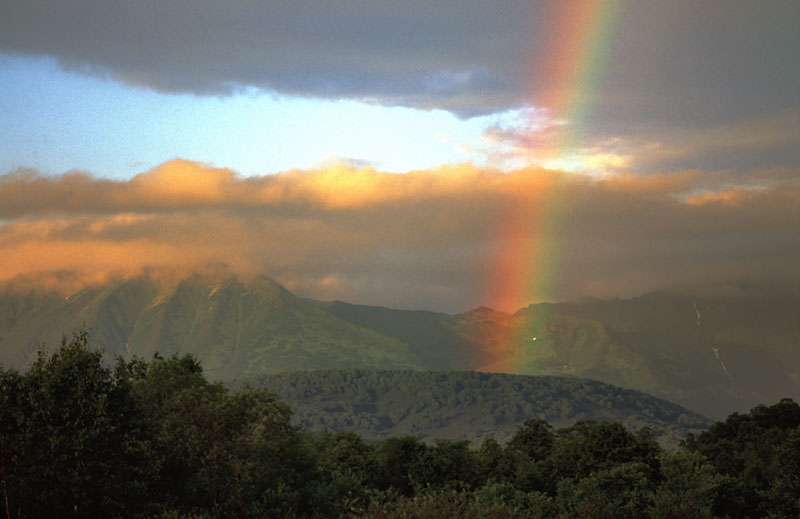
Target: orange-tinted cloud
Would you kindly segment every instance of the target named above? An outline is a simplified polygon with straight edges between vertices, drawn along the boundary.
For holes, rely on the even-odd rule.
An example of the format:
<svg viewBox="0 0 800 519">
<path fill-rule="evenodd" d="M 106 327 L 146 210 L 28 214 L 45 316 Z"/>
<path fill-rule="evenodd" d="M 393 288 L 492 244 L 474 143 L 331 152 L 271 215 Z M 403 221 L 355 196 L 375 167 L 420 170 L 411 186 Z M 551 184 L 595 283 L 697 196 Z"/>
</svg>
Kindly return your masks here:
<svg viewBox="0 0 800 519">
<path fill-rule="evenodd" d="M 504 173 L 465 165 L 399 174 L 341 166 L 247 178 L 230 171 L 178 159 L 126 181 L 110 181 L 75 172 L 51 179 L 28 170 L 0 177 L 0 280 L 46 273 L 75 273 L 74 280 L 95 281 L 105 276 L 132 274 L 147 270 L 188 271 L 218 267 L 241 274 L 267 274 L 302 295 L 404 307 L 462 310 L 482 304 L 490 277 L 487 270 L 498 253 L 500 231 L 509 227 L 507 207 L 557 202 L 562 209 L 548 240 L 559 240 L 559 282 L 553 297 L 634 295 L 648 290 L 690 285 L 747 281 L 777 281 L 797 287 L 800 280 L 800 185 L 794 172 L 754 172 L 755 185 L 736 186 L 731 175 L 686 172 L 648 177 L 617 175 L 599 179 L 538 169 Z"/>
</svg>

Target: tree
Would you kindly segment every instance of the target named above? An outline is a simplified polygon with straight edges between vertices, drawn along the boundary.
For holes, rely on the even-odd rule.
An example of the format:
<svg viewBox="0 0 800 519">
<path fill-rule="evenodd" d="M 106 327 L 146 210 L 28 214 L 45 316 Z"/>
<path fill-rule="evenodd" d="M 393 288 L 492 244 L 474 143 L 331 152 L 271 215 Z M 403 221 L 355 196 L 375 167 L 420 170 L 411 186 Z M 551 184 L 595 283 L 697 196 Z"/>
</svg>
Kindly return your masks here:
<svg viewBox="0 0 800 519">
<path fill-rule="evenodd" d="M 22 412 L 21 403 L 23 399 L 21 394 L 22 388 L 22 377 L 14 370 L 5 370 L 0 366 L 0 491 L 2 491 L 2 502 L 0 502 L 0 509 L 4 512 L 3 517 L 11 517 L 11 502 L 14 502 L 15 506 L 21 506 L 15 501 L 20 491 L 18 478 L 14 478 L 20 450 L 22 446 L 22 431 L 24 414 Z"/>
<path fill-rule="evenodd" d="M 375 488 L 375 480 L 378 467 L 375 448 L 353 432 L 348 431 L 335 434 L 324 432 L 318 434 L 314 440 L 314 444 L 318 466 L 326 478 L 331 495 L 330 499 L 335 500 L 339 505 L 339 511 L 343 514 L 366 505 L 369 500 L 369 490 Z"/>
<path fill-rule="evenodd" d="M 492 436 L 485 438 L 481 443 L 477 452 L 477 458 L 481 472 L 481 479 L 484 483 L 488 482 L 503 483 L 513 481 L 515 474 L 515 456 L 506 448 L 498 443 Z"/>
<path fill-rule="evenodd" d="M 10 510 L 5 512 L 27 516 L 68 517 L 96 517 L 103 516 L 130 517 L 146 511 L 147 497 L 154 482 L 153 462 L 148 432 L 134 403 L 128 385 L 114 377 L 102 363 L 102 353 L 89 348 L 87 331 L 79 331 L 49 358 L 41 353 L 27 374 L 21 376 L 11 372 L 3 373 L 1 385 L 3 403 L 1 440 L 5 488 Z"/>
<path fill-rule="evenodd" d="M 687 449 L 702 454 L 727 479 L 718 487 L 714 507 L 714 513 L 721 516 L 742 517 L 762 517 L 783 509 L 791 516 L 796 516 L 800 511 L 798 507 L 798 495 L 793 493 L 794 479 L 785 471 L 794 469 L 791 461 L 796 454 L 793 432 L 800 426 L 800 406 L 790 399 L 783 399 L 772 406 L 757 406 L 747 414 L 732 413 L 725 421 L 715 424 L 697 437 L 690 435 L 683 444 Z"/>
<path fill-rule="evenodd" d="M 428 487 L 440 489 L 454 489 L 459 490 L 476 488 L 480 480 L 480 474 L 477 457 L 470 447 L 470 442 L 466 440 L 453 440 L 437 439 L 433 446 L 422 452 L 419 468 L 416 474 L 416 482 L 418 487 Z"/>
<path fill-rule="evenodd" d="M 413 436 L 390 437 L 382 442 L 378 448 L 376 455 L 378 463 L 378 470 L 376 480 L 378 488 L 386 490 L 392 488 L 402 495 L 409 496 L 414 494 L 414 483 L 420 480 L 417 475 L 421 474 L 423 455 L 428 448 Z"/>
<path fill-rule="evenodd" d="M 647 469 L 646 476 L 655 482 L 658 477 L 658 470 L 660 449 L 648 430 L 644 429 L 637 435 L 632 434 L 621 424 L 614 422 L 577 422 L 571 427 L 559 430 L 551 458 L 558 478 L 582 479 L 599 470 L 607 470 L 624 463 L 633 462 L 642 462 Z"/>
<path fill-rule="evenodd" d="M 663 454 L 661 461 L 661 472 L 664 478 L 657 490 L 654 497 L 653 517 L 667 519 L 692 519 L 711 518 L 714 499 L 718 488 L 724 480 L 707 461 L 702 455 L 696 452 L 682 450 L 671 454 Z"/>
<path fill-rule="evenodd" d="M 625 462 L 598 470 L 579 480 L 564 479 L 559 482 L 556 502 L 561 513 L 559 517 L 576 517 L 596 519 L 615 519 L 622 518 L 633 519 L 646 517 L 653 502 L 653 484 L 648 477 L 649 467 L 642 462 Z"/>
<path fill-rule="evenodd" d="M 315 472 L 313 459 L 301 432 L 290 423 L 291 410 L 272 394 L 264 390 L 245 389 L 232 393 L 222 385 L 209 383 L 203 376 L 199 363 L 191 355 L 166 359 L 157 358 L 133 380 L 132 387 L 137 404 L 144 410 L 148 420 L 155 427 L 154 448 L 158 456 L 160 499 L 164 507 L 184 514 L 212 512 L 217 517 L 254 517 L 279 511 L 297 515 L 318 505 L 313 489 L 319 478 Z M 124 369 L 130 373 L 136 369 Z"/>
<path fill-rule="evenodd" d="M 0 481 L 3 494 L 0 507 L 6 517 L 122 517 L 193 515 L 216 517 L 302 516 L 325 513 L 330 508 L 305 435 L 290 424 L 291 411 L 270 392 L 246 389 L 234 393 L 204 379 L 199 363 L 191 357 L 156 358 L 149 364 L 137 358 L 129 362 L 118 360 L 114 373 L 102 364 L 103 353 L 89 349 L 87 332 L 79 332 L 50 357 L 42 353 L 26 375 L 0 369 Z"/>
<path fill-rule="evenodd" d="M 534 461 L 541 461 L 547 458 L 551 454 L 555 438 L 552 426 L 543 420 L 537 419 L 532 420 L 527 420 L 516 432 L 508 442 L 508 448 L 518 451 L 526 455 Z"/>
</svg>

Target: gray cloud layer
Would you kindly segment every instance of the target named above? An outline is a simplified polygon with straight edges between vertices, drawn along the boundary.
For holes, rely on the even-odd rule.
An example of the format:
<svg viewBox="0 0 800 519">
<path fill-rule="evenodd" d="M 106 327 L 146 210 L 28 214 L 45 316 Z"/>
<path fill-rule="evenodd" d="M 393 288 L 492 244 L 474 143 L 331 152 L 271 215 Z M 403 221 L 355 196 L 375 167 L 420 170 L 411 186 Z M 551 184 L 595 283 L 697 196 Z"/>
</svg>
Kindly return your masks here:
<svg viewBox="0 0 800 519">
<path fill-rule="evenodd" d="M 35 1 L 6 3 L 0 23 L 0 48 L 9 52 L 55 55 L 65 66 L 99 74 L 109 73 L 119 80 L 165 92 L 216 94 L 251 86 L 287 94 L 331 98 L 375 99 L 380 102 L 429 107 L 444 106 L 462 112 L 489 111 L 518 102 L 520 73 L 510 66 L 519 64 L 528 53 L 526 28 L 533 15 L 526 2 L 510 2 L 501 8 L 470 1 L 451 5 L 426 2 L 255 2 L 173 1 L 112 2 L 84 0 L 69 2 Z"/>
<path fill-rule="evenodd" d="M 533 274 L 550 276 L 554 286 L 546 296 L 555 300 L 583 296 L 629 296 L 656 289 L 739 283 L 777 283 L 800 291 L 800 170 L 754 171 L 752 185 L 737 188 L 729 174 L 676 173 L 653 177 L 618 176 L 602 179 L 532 169 L 503 174 L 462 165 L 401 175 L 345 166 L 244 179 L 230 171 L 176 160 L 127 181 L 107 181 L 76 173 L 50 179 L 31 172 L 0 176 L 0 280 L 54 271 L 75 272 L 89 280 L 115 273 L 136 273 L 146 269 L 196 269 L 222 265 L 237 273 L 270 275 L 302 295 L 400 307 L 462 311 L 482 304 L 499 305 L 489 299 L 500 280 L 495 269 L 498 258 L 509 254 L 508 244 L 519 238 L 531 249 L 556 255 L 547 271 Z M 556 216 L 544 233 L 538 220 Z M 528 262 L 523 252 L 515 261 Z M 511 215 L 527 215 L 524 222 Z"/>
<path fill-rule="evenodd" d="M 560 34 L 552 16 L 559 4 L 557 0 L 488 2 L 469 0 L 456 3 L 426 1 L 266 2 L 193 0 L 119 2 L 100 0 L 30 0 L 4 2 L 0 10 L 0 51 L 56 57 L 65 66 L 165 92 L 224 93 L 243 87 L 257 87 L 285 94 L 331 98 L 370 99 L 380 103 L 446 109 L 465 116 L 500 110 L 529 102 L 532 92 L 544 92 L 560 71 L 545 67 L 548 42 L 579 38 L 582 34 Z M 800 4 L 794 0 L 775 0 L 768 3 L 734 0 L 699 2 L 679 0 L 668 2 L 624 2 L 611 23 L 608 57 L 593 56 L 582 68 L 602 59 L 600 80 L 581 93 L 591 98 L 604 132 L 626 132 L 645 123 L 651 129 L 664 125 L 724 124 L 769 115 L 798 105 L 800 78 Z M 564 56 L 550 64 L 568 67 L 574 56 Z"/>
</svg>

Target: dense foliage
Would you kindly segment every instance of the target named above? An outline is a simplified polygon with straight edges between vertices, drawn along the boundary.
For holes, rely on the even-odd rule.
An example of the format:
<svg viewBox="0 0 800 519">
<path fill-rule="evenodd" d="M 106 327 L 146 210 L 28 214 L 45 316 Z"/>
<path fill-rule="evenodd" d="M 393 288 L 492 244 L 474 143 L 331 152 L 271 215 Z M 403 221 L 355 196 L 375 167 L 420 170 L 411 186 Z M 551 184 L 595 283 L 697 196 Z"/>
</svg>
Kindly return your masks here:
<svg viewBox="0 0 800 519">
<path fill-rule="evenodd" d="M 649 427 L 662 446 L 673 449 L 691 432 L 699 432 L 711 426 L 711 421 L 678 405 L 643 393 L 590 380 L 571 377 L 533 376 L 463 371 L 396 371 L 348 369 L 294 372 L 260 377 L 248 381 L 253 385 L 273 391 L 294 410 L 299 423 L 310 429 L 337 431 L 351 430 L 368 439 L 378 439 L 408 434 L 424 439 L 441 438 L 481 440 L 489 435 L 503 442 L 509 439 L 526 420 L 537 418 L 559 427 L 569 426 L 581 420 L 616 421 L 633 430 Z"/>
<path fill-rule="evenodd" d="M 86 333 L 79 333 L 49 357 L 42 354 L 27 373 L 0 369 L 0 517 L 322 517 L 427 518 L 698 517 L 798 517 L 800 492 L 800 406 L 788 399 L 745 415 L 734 415 L 697 436 L 689 435 L 681 449 L 665 453 L 646 427 L 634 433 L 618 422 L 582 422 L 557 430 L 538 417 L 526 421 L 506 443 L 487 437 L 474 446 L 469 440 L 441 439 L 428 444 L 408 434 L 371 442 L 351 432 L 313 433 L 292 425 L 290 409 L 265 390 L 243 388 L 235 392 L 206 380 L 198 362 L 190 356 L 119 361 L 113 369 L 104 365 L 102 354 L 89 348 Z"/>
</svg>

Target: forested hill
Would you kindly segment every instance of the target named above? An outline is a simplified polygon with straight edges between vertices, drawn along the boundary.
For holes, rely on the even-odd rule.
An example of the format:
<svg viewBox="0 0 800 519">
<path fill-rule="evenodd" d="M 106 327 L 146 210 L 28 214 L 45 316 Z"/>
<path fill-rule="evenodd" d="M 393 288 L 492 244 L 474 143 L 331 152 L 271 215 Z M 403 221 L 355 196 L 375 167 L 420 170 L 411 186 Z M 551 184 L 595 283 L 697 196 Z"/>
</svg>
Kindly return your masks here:
<svg viewBox="0 0 800 519">
<path fill-rule="evenodd" d="M 481 308 L 457 315 L 393 309 L 337 302 L 316 304 L 338 318 L 408 344 L 428 369 L 451 369 L 536 375 L 564 375 L 597 380 L 664 398 L 718 420 L 735 411 L 743 412 L 760 403 L 777 401 L 784 397 L 800 398 L 800 319 L 800 298 L 795 294 L 769 290 L 700 296 L 656 292 L 625 300 L 585 299 L 569 303 L 531 305 L 512 314 Z"/>
<path fill-rule="evenodd" d="M 292 410 L 267 389 L 243 388 L 235 391 L 205 379 L 201 364 L 191 355 L 118 360 L 113 370 L 103 363 L 103 352 L 89 348 L 85 330 L 51 354 L 42 353 L 26 373 L 0 366 L 0 517 L 237 518 L 380 519 L 425 518 L 550 519 L 569 517 L 626 518 L 708 518 L 799 517 L 800 506 L 800 406 L 790 399 L 755 408 L 747 415 L 734 414 L 695 437 L 690 434 L 675 452 L 665 452 L 646 429 L 632 431 L 613 421 L 582 421 L 560 430 L 535 417 L 524 422 L 505 443 L 489 435 L 477 444 L 464 439 L 423 442 L 409 435 L 370 441 L 350 432 L 313 432 L 291 425 Z M 596 384 L 578 380 L 493 376 L 489 375 L 351 371 L 316 373 L 274 379 L 305 393 L 301 380 L 358 394 L 403 380 L 420 408 L 436 398 L 453 402 L 452 390 L 460 386 L 466 396 L 501 387 L 546 402 L 555 387 L 571 398 L 552 399 L 551 406 L 616 403 L 619 409 L 643 399 L 642 411 L 657 419 L 661 412 L 674 418 L 674 406 L 633 393 L 607 388 L 598 396 Z M 403 402 L 408 394 L 395 394 L 392 398 Z"/>
<path fill-rule="evenodd" d="M 306 369 L 458 370 L 587 378 L 643 392 L 674 402 L 715 419 L 786 397 L 800 400 L 800 296 L 773 291 L 700 297 L 659 292 L 627 300 L 583 300 L 571 303 L 531 305 L 512 314 L 481 308 L 455 315 L 419 310 L 399 310 L 339 302 L 321 303 L 300 298 L 269 278 L 239 278 L 222 273 L 184 276 L 163 275 L 111 280 L 70 293 L 59 293 L 36 280 L 0 283 L 0 363 L 23 370 L 33 363 L 42 344 L 51 349 L 75 328 L 89 329 L 94 345 L 114 357 L 194 354 L 210 378 L 225 381 Z"/>
<path fill-rule="evenodd" d="M 689 433 L 707 428 L 711 421 L 673 403 L 641 393 L 590 380 L 567 377 L 529 376 L 472 372 L 378 371 L 349 369 L 297 372 L 259 377 L 248 381 L 252 385 L 268 388 L 293 408 L 299 421 L 311 429 L 338 431 L 351 430 L 369 439 L 409 434 L 425 439 L 442 438 L 480 438 L 491 435 L 499 439 L 507 439 L 528 419 L 539 418 L 559 427 L 569 426 L 580 420 L 611 420 L 619 422 L 634 430 L 648 426 L 663 445 L 674 446 Z"/>
</svg>

